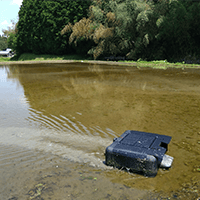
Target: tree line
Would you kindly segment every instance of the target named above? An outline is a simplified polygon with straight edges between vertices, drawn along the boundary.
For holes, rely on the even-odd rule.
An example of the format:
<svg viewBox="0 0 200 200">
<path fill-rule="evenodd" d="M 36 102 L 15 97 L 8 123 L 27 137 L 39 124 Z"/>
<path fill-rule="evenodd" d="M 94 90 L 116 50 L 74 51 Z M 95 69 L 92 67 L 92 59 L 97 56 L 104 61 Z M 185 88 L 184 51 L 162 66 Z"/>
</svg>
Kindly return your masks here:
<svg viewBox="0 0 200 200">
<path fill-rule="evenodd" d="M 200 28 L 199 24 L 200 18 L 200 2 L 188 0 L 94 0 L 23 0 L 19 13 L 19 19 L 16 29 L 16 33 L 10 36 L 9 43 L 18 55 L 26 52 L 38 54 L 68 54 L 73 53 L 85 55 L 90 55 L 95 59 L 101 59 L 109 55 L 118 56 L 124 56 L 128 59 L 132 60 L 136 60 L 140 58 L 146 60 L 157 60 L 180 61 L 184 59 L 193 59 L 194 62 L 199 62 L 200 52 Z"/>
</svg>

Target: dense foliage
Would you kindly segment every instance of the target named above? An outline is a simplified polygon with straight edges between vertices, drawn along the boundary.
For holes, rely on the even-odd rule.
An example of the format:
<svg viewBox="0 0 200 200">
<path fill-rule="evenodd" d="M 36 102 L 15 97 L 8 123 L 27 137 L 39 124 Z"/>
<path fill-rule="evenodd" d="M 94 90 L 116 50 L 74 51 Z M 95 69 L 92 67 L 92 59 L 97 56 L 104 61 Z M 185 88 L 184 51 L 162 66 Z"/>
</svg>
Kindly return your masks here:
<svg viewBox="0 0 200 200">
<path fill-rule="evenodd" d="M 200 28 L 199 24 L 200 18 L 200 2 L 188 0 L 98 0 L 23 0 L 19 13 L 19 21 L 17 25 L 17 31 L 9 35 L 8 44 L 17 51 L 18 54 L 24 53 L 47 54 L 65 54 L 74 53 L 86 55 L 87 54 L 92 55 L 94 59 L 101 58 L 112 55 L 115 56 L 124 56 L 128 59 L 136 60 L 140 58 L 146 60 L 155 60 L 166 59 L 170 61 L 183 61 L 184 58 L 196 60 L 200 57 Z"/>
<path fill-rule="evenodd" d="M 84 42 L 90 44 L 90 51 L 88 46 L 82 49 L 93 55 L 94 59 L 109 55 L 126 55 L 127 58 L 136 60 L 140 58 L 148 60 L 163 59 L 173 60 L 187 56 L 192 55 L 196 57 L 200 55 L 200 39 L 199 41 L 200 29 L 199 23 L 200 17 L 200 2 L 169 0 L 150 1 L 132 0 L 97 0 L 90 6 L 88 18 L 84 18 L 74 24 L 68 23 L 62 31 L 63 35 L 71 33 L 70 34 L 69 42 L 75 44 L 79 48 L 79 43 Z"/>
<path fill-rule="evenodd" d="M 199 24 L 200 18 L 200 2 L 184 1 L 174 1 L 168 4 L 168 8 L 167 11 L 159 28 L 159 33 L 156 41 L 159 46 L 158 49 L 162 51 L 162 56 L 167 58 L 168 60 L 181 59 L 188 56 L 196 58 L 199 57 L 200 59 L 200 42 L 199 38 L 200 34 L 200 28 Z"/>
<path fill-rule="evenodd" d="M 68 35 L 62 36 L 61 37 L 60 32 L 68 22 L 74 23 L 78 21 L 82 18 L 87 15 L 87 10 L 90 4 L 90 0 L 53 0 L 23 0 L 22 5 L 19 12 L 19 21 L 17 27 L 18 31 L 16 37 L 16 50 L 18 54 L 25 52 L 40 54 L 60 54 L 69 53 L 71 50 L 68 44 Z"/>
</svg>

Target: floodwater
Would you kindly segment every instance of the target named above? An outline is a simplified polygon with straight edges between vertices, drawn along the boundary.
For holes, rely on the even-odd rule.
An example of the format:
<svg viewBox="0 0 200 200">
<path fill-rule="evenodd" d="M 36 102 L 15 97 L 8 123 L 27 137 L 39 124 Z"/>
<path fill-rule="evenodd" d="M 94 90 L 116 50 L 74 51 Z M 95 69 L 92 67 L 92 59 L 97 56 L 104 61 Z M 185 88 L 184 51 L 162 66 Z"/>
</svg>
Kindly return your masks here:
<svg viewBox="0 0 200 200">
<path fill-rule="evenodd" d="M 162 199 L 198 199 L 200 195 L 200 69 L 169 69 L 165 70 L 145 68 L 138 69 L 134 67 L 75 63 L 73 64 L 36 64 L 0 66 L 0 199 L 6 200 L 37 199 L 50 199 L 54 200 L 73 199 L 121 199 L 145 200 Z M 159 169 L 156 178 L 150 178 L 105 166 L 103 162 L 105 161 L 104 153 L 107 146 L 111 144 L 114 137 L 119 137 L 125 130 L 135 130 L 168 135 L 172 137 L 167 154 L 175 158 L 171 169 L 167 170 Z"/>
</svg>

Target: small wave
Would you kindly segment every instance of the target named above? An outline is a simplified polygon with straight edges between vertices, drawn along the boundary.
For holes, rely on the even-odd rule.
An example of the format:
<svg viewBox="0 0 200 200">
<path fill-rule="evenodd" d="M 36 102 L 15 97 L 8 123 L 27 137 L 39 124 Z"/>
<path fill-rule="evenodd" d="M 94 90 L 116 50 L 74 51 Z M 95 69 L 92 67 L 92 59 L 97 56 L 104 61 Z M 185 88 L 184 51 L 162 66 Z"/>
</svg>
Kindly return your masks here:
<svg viewBox="0 0 200 200">
<path fill-rule="evenodd" d="M 81 163 L 86 163 L 92 166 L 103 168 L 107 167 L 103 164 L 105 148 L 112 142 L 108 139 L 102 138 L 99 136 L 94 136 L 74 134 L 73 132 L 59 131 L 44 129 L 43 130 L 37 129 L 24 128 L 14 127 L 9 128 L 0 128 L 1 145 L 13 145 L 22 147 L 27 148 L 31 150 L 37 150 L 45 152 L 54 154 L 64 158 L 70 161 Z M 17 154 L 10 154 L 10 156 L 16 156 L 17 159 L 23 159 L 29 155 L 24 154 L 27 152 L 20 152 Z M 5 154 L 1 154 L 4 156 L 0 157 L 0 161 L 7 159 L 9 162 L 9 155 L 6 159 Z"/>
</svg>

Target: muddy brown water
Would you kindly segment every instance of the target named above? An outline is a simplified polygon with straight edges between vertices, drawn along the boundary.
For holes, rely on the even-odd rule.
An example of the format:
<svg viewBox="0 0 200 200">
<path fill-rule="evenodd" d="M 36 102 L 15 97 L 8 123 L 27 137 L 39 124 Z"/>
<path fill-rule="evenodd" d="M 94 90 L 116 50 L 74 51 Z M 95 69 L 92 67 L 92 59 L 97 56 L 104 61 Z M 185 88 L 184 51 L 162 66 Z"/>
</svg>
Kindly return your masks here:
<svg viewBox="0 0 200 200">
<path fill-rule="evenodd" d="M 0 66 L 0 199 L 62 199 L 138 199 L 142 200 L 165 199 L 197 199 L 200 195 L 200 69 L 167 69 L 166 70 L 134 67 L 75 63 L 67 64 L 39 64 Z M 103 164 L 105 148 L 112 143 L 113 137 L 118 137 L 126 130 L 134 130 L 150 132 L 172 136 L 167 154 L 174 157 L 172 168 L 168 170 L 159 169 L 157 176 L 153 178 L 149 178 L 108 167 Z"/>
</svg>

